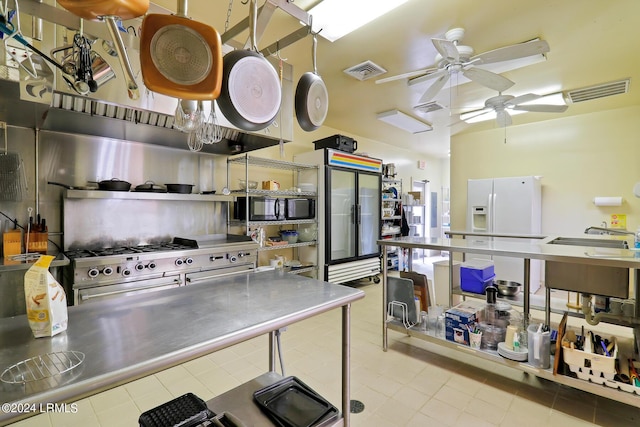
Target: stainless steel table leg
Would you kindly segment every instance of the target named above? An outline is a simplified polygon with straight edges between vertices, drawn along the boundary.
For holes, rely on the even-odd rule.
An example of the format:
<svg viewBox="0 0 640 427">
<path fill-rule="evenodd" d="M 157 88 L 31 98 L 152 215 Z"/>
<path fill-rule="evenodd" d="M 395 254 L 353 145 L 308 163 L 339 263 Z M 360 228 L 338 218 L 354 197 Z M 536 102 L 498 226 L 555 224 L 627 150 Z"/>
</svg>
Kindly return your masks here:
<svg viewBox="0 0 640 427">
<path fill-rule="evenodd" d="M 453 252 L 449 252 L 449 263 L 448 267 L 449 285 L 449 302 L 448 300 L 449 307 L 453 307 L 453 291 L 452 291 L 454 281 L 453 280 Z M 433 305 L 436 305 L 434 301 Z"/>
<path fill-rule="evenodd" d="M 545 287 L 545 323 L 546 325 L 550 325 L 550 315 L 551 295 L 551 290 L 549 287 Z"/>
<path fill-rule="evenodd" d="M 527 319 L 529 318 L 530 310 L 530 259 L 524 258 L 524 287 L 523 291 L 524 295 L 523 304 L 523 310 L 524 318 Z"/>
<path fill-rule="evenodd" d="M 344 427 L 350 427 L 350 314 L 351 304 L 347 304 L 342 307 L 342 410 L 344 422 Z"/>
<path fill-rule="evenodd" d="M 275 331 L 271 331 L 270 333 L 269 331 L 269 371 L 275 372 L 276 370 L 276 357 L 275 353 L 276 349 L 275 340 Z"/>
<path fill-rule="evenodd" d="M 382 312 L 382 327 L 383 347 L 383 351 L 387 352 L 388 344 L 388 333 L 386 321 L 387 319 L 387 297 L 386 299 L 387 291 L 387 264 L 388 260 L 386 246 L 383 246 L 382 267 L 382 303 L 383 307 Z"/>
</svg>

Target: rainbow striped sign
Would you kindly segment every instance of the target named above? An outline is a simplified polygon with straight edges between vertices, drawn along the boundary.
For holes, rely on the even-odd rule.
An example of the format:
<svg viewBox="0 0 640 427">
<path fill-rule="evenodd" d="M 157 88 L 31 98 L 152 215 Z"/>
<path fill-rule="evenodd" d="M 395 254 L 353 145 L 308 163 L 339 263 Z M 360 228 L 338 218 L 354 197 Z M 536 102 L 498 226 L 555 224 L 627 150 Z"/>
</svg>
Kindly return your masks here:
<svg viewBox="0 0 640 427">
<path fill-rule="evenodd" d="M 346 167 L 348 168 L 381 173 L 382 171 L 382 160 L 378 159 L 355 155 L 347 153 L 332 150 L 328 150 L 328 166 L 335 166 Z"/>
</svg>

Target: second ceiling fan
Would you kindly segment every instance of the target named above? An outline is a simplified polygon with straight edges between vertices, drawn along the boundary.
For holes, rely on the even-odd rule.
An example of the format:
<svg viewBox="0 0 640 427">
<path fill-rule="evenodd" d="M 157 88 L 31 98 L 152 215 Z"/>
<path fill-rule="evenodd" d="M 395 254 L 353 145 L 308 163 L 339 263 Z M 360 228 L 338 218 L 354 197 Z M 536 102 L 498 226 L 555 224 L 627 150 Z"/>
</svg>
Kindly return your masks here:
<svg viewBox="0 0 640 427">
<path fill-rule="evenodd" d="M 418 70 L 377 80 L 377 84 L 405 79 L 426 80 L 437 79 L 425 92 L 417 103 L 424 103 L 432 100 L 448 81 L 452 74 L 460 73 L 465 77 L 486 87 L 501 92 L 513 86 L 514 82 L 500 75 L 478 66 L 517 59 L 549 52 L 550 48 L 547 42 L 543 40 L 536 40 L 503 47 L 482 53 L 474 56 L 473 48 L 460 44 L 465 32 L 463 28 L 455 28 L 445 32 L 445 39 L 433 38 L 432 41 L 438 53 L 433 67 Z"/>
<path fill-rule="evenodd" d="M 539 104 L 533 104 L 523 105 L 544 97 L 540 95 L 529 93 L 515 97 L 512 95 L 502 95 L 501 93 L 497 96 L 491 97 L 485 101 L 485 107 L 481 109 L 462 113 L 460 118 L 465 121 L 469 121 L 473 119 L 477 121 L 484 120 L 484 116 L 488 118 L 493 118 L 494 113 L 498 126 L 503 127 L 511 125 L 512 121 L 510 111 L 535 112 L 541 112 L 560 113 L 566 111 L 568 107 L 567 105 Z"/>
</svg>

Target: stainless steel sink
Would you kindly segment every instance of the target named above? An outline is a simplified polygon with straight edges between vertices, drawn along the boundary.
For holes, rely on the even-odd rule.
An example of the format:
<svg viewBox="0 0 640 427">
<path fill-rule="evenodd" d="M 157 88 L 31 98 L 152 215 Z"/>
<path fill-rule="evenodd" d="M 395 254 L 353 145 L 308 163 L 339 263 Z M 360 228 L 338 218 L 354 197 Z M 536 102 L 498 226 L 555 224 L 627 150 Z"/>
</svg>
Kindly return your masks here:
<svg viewBox="0 0 640 427">
<path fill-rule="evenodd" d="M 608 248 L 621 249 L 630 249 L 627 240 L 593 238 L 571 237 L 558 237 L 548 242 L 548 244 L 579 246 L 594 247 Z"/>
<path fill-rule="evenodd" d="M 629 272 L 627 268 L 585 264 L 577 264 L 553 261 L 545 261 L 545 281 L 547 287 L 575 292 L 624 298 L 628 298 L 629 290 Z M 625 256 L 619 250 L 629 248 L 627 240 L 612 238 L 574 237 L 557 237 L 545 243 L 557 245 L 581 246 L 586 249 L 584 253 L 595 258 Z M 599 251 L 585 248 L 604 248 Z"/>
</svg>

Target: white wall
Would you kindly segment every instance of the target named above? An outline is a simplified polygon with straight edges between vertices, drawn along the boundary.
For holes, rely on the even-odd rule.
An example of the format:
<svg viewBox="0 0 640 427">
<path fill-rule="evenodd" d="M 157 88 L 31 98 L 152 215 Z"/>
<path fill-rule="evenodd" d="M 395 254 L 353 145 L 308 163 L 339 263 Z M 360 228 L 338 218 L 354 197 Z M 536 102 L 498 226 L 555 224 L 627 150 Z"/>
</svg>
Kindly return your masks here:
<svg viewBox="0 0 640 427">
<path fill-rule="evenodd" d="M 640 180 L 640 106 L 555 119 L 547 121 L 467 133 L 454 136 L 451 142 L 451 174 L 452 230 L 461 230 L 465 229 L 466 207 L 466 179 L 479 178 L 532 175 L 541 175 L 543 207 L 542 234 L 556 234 L 573 235 L 582 234 L 587 226 L 598 226 L 603 220 L 609 223 L 611 214 L 627 214 L 627 230 L 635 230 L 640 224 L 640 200 L 632 194 L 633 185 Z M 593 203 L 594 196 L 622 196 L 625 201 L 621 207 L 596 207 Z"/>
</svg>

